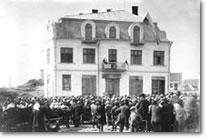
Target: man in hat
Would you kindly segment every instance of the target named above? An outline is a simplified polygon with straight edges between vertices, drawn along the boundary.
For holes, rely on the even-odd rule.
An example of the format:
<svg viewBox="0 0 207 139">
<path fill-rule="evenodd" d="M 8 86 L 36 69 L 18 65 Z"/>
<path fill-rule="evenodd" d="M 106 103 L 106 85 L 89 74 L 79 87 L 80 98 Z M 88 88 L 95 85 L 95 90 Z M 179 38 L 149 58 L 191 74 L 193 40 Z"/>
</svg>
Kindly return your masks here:
<svg viewBox="0 0 207 139">
<path fill-rule="evenodd" d="M 111 103 L 107 100 L 105 104 L 105 109 L 106 113 L 105 111 L 106 119 L 106 123 L 108 127 L 110 125 L 111 115 L 111 111 L 112 107 Z"/>
<path fill-rule="evenodd" d="M 161 117 L 162 121 L 161 122 L 161 128 L 162 132 L 172 132 L 173 130 L 173 128 L 175 120 L 174 108 L 172 104 L 169 102 L 170 101 L 166 99 L 168 98 L 163 98 L 161 104 Z"/>
<path fill-rule="evenodd" d="M 139 125 L 140 125 L 142 121 L 141 122 L 142 119 L 140 118 L 142 118 L 140 114 L 136 112 L 136 107 L 134 106 L 133 105 L 130 109 L 130 116 L 129 120 L 130 128 L 130 132 L 138 132 L 139 130 Z"/>
<path fill-rule="evenodd" d="M 117 101 L 115 101 L 112 107 L 111 112 L 112 126 L 112 131 L 114 131 L 115 130 L 116 132 L 116 122 L 118 118 L 118 113 L 116 111 L 119 107 L 119 102 Z"/>
<path fill-rule="evenodd" d="M 142 129 L 144 130 L 144 128 L 147 128 L 148 128 L 150 123 L 150 119 L 149 110 L 148 112 L 149 108 L 148 110 L 150 104 L 148 100 L 146 99 L 146 95 L 144 94 L 140 94 L 139 97 L 140 101 L 136 104 L 136 109 L 138 113 L 142 116 L 142 121 L 143 119 L 146 123 L 146 125 L 143 125 Z M 146 129 L 147 130 L 149 129 Z"/>
<path fill-rule="evenodd" d="M 129 126 L 128 122 L 129 120 L 130 110 L 128 104 L 127 106 L 127 102 L 126 100 L 122 100 L 121 102 L 121 106 L 116 110 L 119 114 L 118 119 L 117 125 L 119 125 L 119 132 L 123 132 L 124 126 L 125 126 L 128 131 Z"/>
</svg>

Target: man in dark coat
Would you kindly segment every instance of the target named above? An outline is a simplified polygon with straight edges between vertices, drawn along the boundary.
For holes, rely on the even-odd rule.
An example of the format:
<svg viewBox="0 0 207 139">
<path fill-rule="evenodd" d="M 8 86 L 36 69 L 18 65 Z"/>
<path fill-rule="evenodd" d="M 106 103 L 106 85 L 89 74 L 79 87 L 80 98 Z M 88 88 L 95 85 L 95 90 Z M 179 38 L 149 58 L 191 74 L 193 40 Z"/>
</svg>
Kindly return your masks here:
<svg viewBox="0 0 207 139">
<path fill-rule="evenodd" d="M 73 106 L 72 107 L 72 111 L 73 117 L 72 115 L 73 119 L 73 123 L 75 127 L 78 127 L 80 124 L 82 109 L 82 108 L 79 100 L 77 103 L 77 100 L 75 100 Z"/>
<path fill-rule="evenodd" d="M 105 118 L 106 120 L 105 115 L 105 106 L 99 101 L 97 101 L 96 104 L 97 105 L 96 112 L 97 125 L 98 123 L 97 127 L 99 128 L 99 131 L 103 132 L 103 127 L 105 123 Z"/>
<path fill-rule="evenodd" d="M 140 100 L 136 105 L 135 107 L 136 107 L 137 112 L 141 115 L 142 119 L 142 120 L 146 121 L 146 125 L 141 125 L 143 126 L 141 126 L 144 131 L 144 128 L 146 128 L 147 131 L 150 123 L 149 107 L 150 104 L 148 100 L 146 100 L 146 98 L 145 94 L 142 94 L 139 96 Z M 146 127 L 144 126 L 148 126 Z"/>
<path fill-rule="evenodd" d="M 119 125 L 119 132 L 123 132 L 124 126 L 125 126 L 128 131 L 129 127 L 129 123 L 130 109 L 128 105 L 127 104 L 127 100 L 122 100 L 121 105 L 116 111 L 119 113 L 117 125 Z"/>
<path fill-rule="evenodd" d="M 161 130 L 161 109 L 158 104 L 158 101 L 156 100 L 152 100 L 152 105 L 150 107 L 151 121 L 152 127 L 152 131 L 155 132 L 160 132 Z"/>
<path fill-rule="evenodd" d="M 161 104 L 162 105 L 161 112 L 161 128 L 162 132 L 172 132 L 173 130 L 173 128 L 175 120 L 174 108 L 172 104 L 170 103 L 169 102 L 166 98 L 164 98 Z"/>
<path fill-rule="evenodd" d="M 112 107 L 111 112 L 112 126 L 112 131 L 114 131 L 115 130 L 116 132 L 116 122 L 118 118 L 118 113 L 116 111 L 119 107 L 119 102 L 114 102 L 113 106 Z"/>
</svg>

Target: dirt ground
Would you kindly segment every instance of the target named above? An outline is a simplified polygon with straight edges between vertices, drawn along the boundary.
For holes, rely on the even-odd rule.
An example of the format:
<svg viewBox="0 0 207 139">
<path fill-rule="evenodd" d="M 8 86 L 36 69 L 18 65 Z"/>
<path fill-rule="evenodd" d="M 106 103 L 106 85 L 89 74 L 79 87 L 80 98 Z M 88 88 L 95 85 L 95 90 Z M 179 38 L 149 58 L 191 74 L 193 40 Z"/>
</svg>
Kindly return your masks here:
<svg viewBox="0 0 207 139">
<path fill-rule="evenodd" d="M 63 133 L 78 132 L 88 132 L 90 133 L 99 132 L 99 129 L 95 127 L 94 129 L 92 126 L 93 125 L 80 125 L 80 127 L 74 127 L 73 125 L 69 128 L 64 127 L 66 126 L 62 126 L 60 130 L 58 131 Z M 113 126 L 109 126 L 105 125 L 104 127 L 104 131 L 102 132 L 115 132 L 115 133 L 119 131 L 118 126 L 116 131 L 111 131 L 112 127 Z M 124 132 L 129 132 L 129 130 L 124 129 L 123 133 Z"/>
</svg>

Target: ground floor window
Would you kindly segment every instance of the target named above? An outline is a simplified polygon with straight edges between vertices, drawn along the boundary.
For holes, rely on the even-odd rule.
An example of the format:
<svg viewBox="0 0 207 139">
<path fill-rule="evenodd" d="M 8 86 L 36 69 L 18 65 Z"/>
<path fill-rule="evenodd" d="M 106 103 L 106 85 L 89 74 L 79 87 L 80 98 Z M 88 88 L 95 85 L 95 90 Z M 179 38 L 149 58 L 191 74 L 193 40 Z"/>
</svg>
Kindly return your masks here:
<svg viewBox="0 0 207 139">
<path fill-rule="evenodd" d="M 62 75 L 62 89 L 65 90 L 71 90 L 71 75 Z"/>
<path fill-rule="evenodd" d="M 165 77 L 158 76 L 156 77 L 152 77 L 152 94 L 163 94 L 164 96 L 165 92 Z"/>
<path fill-rule="evenodd" d="M 119 79 L 114 78 L 116 79 L 112 78 L 107 78 L 105 79 L 106 81 L 106 89 L 105 89 L 107 94 L 109 94 L 111 96 L 119 96 L 119 85 L 120 87 L 119 82 L 120 82 Z"/>
<path fill-rule="evenodd" d="M 142 76 L 130 76 L 129 79 L 129 95 L 132 96 L 137 96 L 142 93 L 143 93 L 143 80 Z"/>
<path fill-rule="evenodd" d="M 96 75 L 83 75 L 82 78 L 82 95 L 94 95 L 95 97 L 96 93 Z"/>
</svg>

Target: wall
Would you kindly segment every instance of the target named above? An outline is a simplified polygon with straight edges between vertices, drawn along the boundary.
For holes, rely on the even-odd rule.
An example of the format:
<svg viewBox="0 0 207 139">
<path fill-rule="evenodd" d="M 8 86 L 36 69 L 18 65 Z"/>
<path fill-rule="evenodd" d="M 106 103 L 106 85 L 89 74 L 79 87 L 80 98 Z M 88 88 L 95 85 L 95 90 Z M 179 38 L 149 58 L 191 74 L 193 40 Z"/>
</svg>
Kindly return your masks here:
<svg viewBox="0 0 207 139">
<path fill-rule="evenodd" d="M 117 61 L 120 62 L 128 61 L 129 65 L 127 72 L 123 72 L 121 76 L 120 83 L 120 95 L 124 95 L 129 93 L 129 76 L 143 76 L 143 93 L 151 93 L 151 81 L 152 76 L 165 76 L 165 89 L 167 93 L 168 87 L 168 67 L 169 65 L 168 60 L 169 56 L 168 53 L 170 48 L 168 43 L 161 43 L 159 46 L 155 43 L 147 43 L 143 46 L 137 46 L 139 47 L 132 46 L 126 41 L 111 41 L 109 40 L 101 41 L 99 45 L 95 44 L 89 45 L 83 43 L 79 40 L 76 39 L 72 40 L 63 40 L 57 40 L 55 50 L 58 53 L 54 53 L 51 55 L 55 56 L 57 65 L 56 66 L 56 75 L 53 71 L 50 65 L 51 70 L 47 70 L 47 74 L 44 75 L 51 74 L 52 76 L 52 85 L 50 85 L 51 89 L 58 95 L 63 96 L 73 95 L 77 96 L 82 94 L 82 74 L 89 75 L 96 75 L 97 78 L 99 77 L 99 81 L 97 79 L 96 88 L 98 95 L 102 95 L 105 90 L 105 79 L 102 78 L 101 63 L 104 58 L 108 59 L 108 49 L 117 49 Z M 74 56 L 73 63 L 67 64 L 60 63 L 60 47 L 73 47 Z M 134 66 L 130 65 L 130 50 L 132 49 L 143 50 L 143 55 L 142 59 L 143 63 L 142 65 Z M 83 48 L 95 48 L 96 52 L 95 60 L 96 64 L 83 64 Z M 165 57 L 164 66 L 153 66 L 153 50 L 161 50 L 165 51 Z M 71 91 L 62 91 L 62 74 L 71 74 Z M 100 54 L 98 58 L 98 47 Z M 99 64 L 99 74 L 98 71 L 98 62 Z"/>
</svg>

